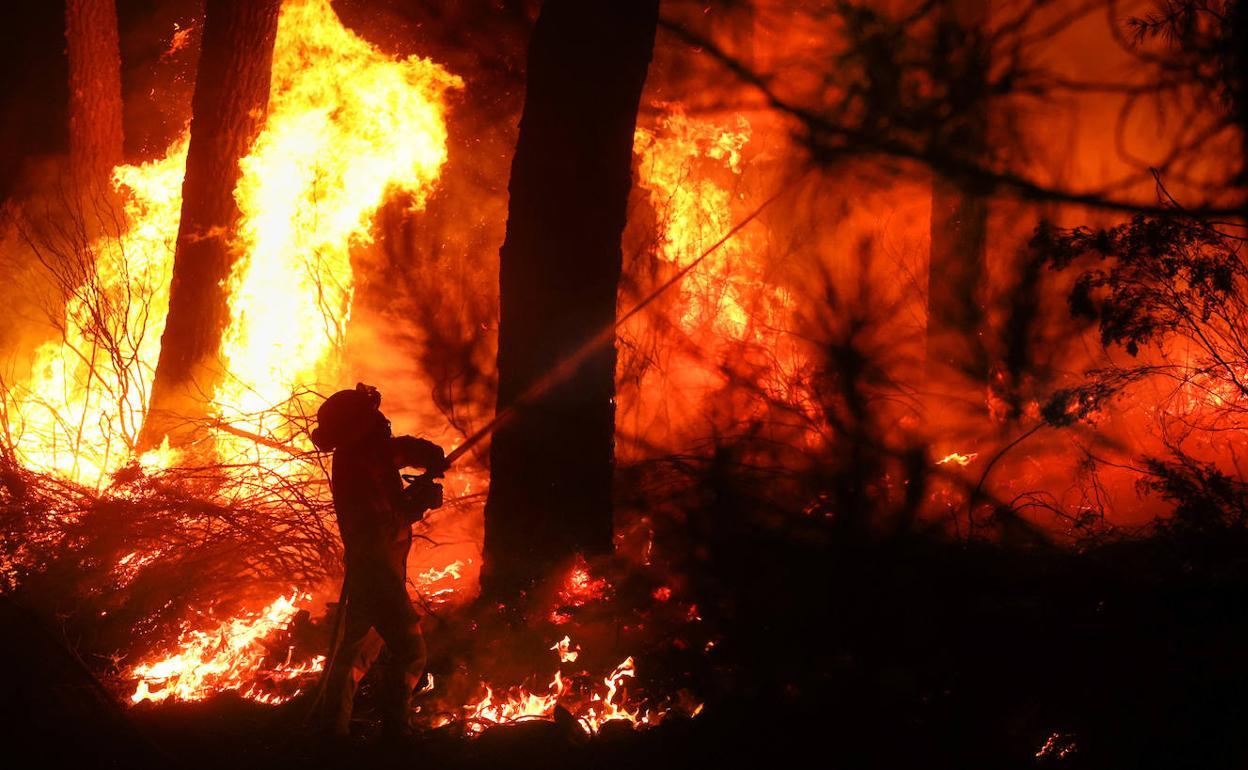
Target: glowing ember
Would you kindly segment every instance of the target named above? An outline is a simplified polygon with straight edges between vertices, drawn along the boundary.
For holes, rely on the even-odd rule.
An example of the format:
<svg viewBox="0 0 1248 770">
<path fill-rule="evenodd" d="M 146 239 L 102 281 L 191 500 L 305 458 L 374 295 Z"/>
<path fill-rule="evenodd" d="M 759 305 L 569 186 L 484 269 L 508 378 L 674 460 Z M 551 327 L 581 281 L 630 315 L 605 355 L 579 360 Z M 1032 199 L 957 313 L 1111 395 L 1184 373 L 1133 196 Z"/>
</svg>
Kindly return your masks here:
<svg viewBox="0 0 1248 770">
<path fill-rule="evenodd" d="M 570 637 L 565 635 L 562 639 L 553 646 L 550 649 L 558 654 L 560 662 L 575 662 L 579 655 L 579 646 L 573 649 Z"/>
<path fill-rule="evenodd" d="M 947 455 L 935 463 L 938 465 L 955 464 L 963 467 L 967 466 L 977 457 L 978 453 L 963 454 L 954 452 Z"/>
<path fill-rule="evenodd" d="M 1070 735 L 1054 732 L 1046 740 L 1039 750 L 1033 755 L 1037 758 L 1055 757 L 1059 759 L 1066 759 L 1078 750 L 1073 735 Z"/>
<path fill-rule="evenodd" d="M 195 25 L 193 24 L 183 27 L 175 23 L 169 46 L 162 54 L 162 58 L 168 58 L 185 48 L 189 44 L 191 36 L 195 30 Z"/>
<path fill-rule="evenodd" d="M 577 560 L 564 583 L 558 591 L 558 598 L 564 606 L 580 607 L 592 601 L 601 600 L 610 588 L 608 581 L 604 578 L 596 578 L 592 576 L 583 557 L 578 555 Z"/>
<path fill-rule="evenodd" d="M 262 668 L 267 652 L 262 642 L 276 632 L 286 629 L 298 610 L 298 604 L 311 598 L 296 591 L 289 596 L 280 597 L 259 613 L 245 613 L 205 630 L 185 628 L 179 640 L 177 650 L 158 659 L 136 665 L 129 671 L 129 678 L 138 680 L 130 702 L 175 700 L 196 701 L 225 690 L 240 691 L 243 697 L 267 703 L 279 703 L 299 694 L 297 690 L 285 696 L 261 690 L 256 682 L 263 679 L 273 682 L 287 681 L 320 671 L 325 660 L 321 655 L 304 664 L 291 664 L 289 653 L 285 662 L 275 667 Z"/>
</svg>

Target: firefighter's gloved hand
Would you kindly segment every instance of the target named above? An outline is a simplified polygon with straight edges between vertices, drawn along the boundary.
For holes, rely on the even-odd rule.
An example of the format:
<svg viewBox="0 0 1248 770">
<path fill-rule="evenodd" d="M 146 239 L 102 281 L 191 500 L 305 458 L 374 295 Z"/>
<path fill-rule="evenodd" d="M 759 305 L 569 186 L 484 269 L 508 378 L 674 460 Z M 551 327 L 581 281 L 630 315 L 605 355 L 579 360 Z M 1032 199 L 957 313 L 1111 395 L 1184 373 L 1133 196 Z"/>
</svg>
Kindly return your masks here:
<svg viewBox="0 0 1248 770">
<path fill-rule="evenodd" d="M 422 520 L 427 511 L 441 507 L 444 500 L 443 488 L 441 484 L 429 481 L 419 493 L 420 497 L 415 503 L 413 510 L 414 515 L 413 522 Z"/>
<path fill-rule="evenodd" d="M 404 481 L 408 483 L 403 492 L 403 505 L 409 524 L 422 520 L 426 511 L 440 507 L 443 503 L 443 489 L 441 485 L 432 481 L 429 473 L 419 476 L 403 475 Z"/>
<path fill-rule="evenodd" d="M 392 448 L 395 465 L 400 468 L 410 467 L 425 469 L 426 475 L 434 478 L 442 476 L 448 467 L 444 450 L 439 446 L 425 439 L 408 436 L 402 436 L 392 439 Z"/>
<path fill-rule="evenodd" d="M 444 493 L 443 486 L 438 483 L 431 483 L 427 501 L 427 509 L 431 510 L 439 508 L 444 504 Z"/>
<path fill-rule="evenodd" d="M 435 445 L 436 455 L 430 457 L 427 469 L 429 475 L 436 478 L 444 476 L 450 465 L 446 458 L 444 450 L 440 447 Z M 441 505 L 440 501 L 437 505 Z"/>
</svg>

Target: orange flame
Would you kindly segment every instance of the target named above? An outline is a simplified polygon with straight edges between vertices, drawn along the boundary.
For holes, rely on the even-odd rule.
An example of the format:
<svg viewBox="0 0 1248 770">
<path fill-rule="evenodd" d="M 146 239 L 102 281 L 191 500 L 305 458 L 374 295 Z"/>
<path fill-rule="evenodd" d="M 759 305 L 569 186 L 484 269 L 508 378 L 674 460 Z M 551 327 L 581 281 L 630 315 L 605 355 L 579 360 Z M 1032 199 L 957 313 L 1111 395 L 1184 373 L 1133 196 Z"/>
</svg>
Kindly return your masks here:
<svg viewBox="0 0 1248 770">
<path fill-rule="evenodd" d="M 387 198 L 406 194 L 413 208 L 422 208 L 446 160 L 445 95 L 463 82 L 430 60 L 413 57 L 395 60 L 343 28 L 326 0 L 301 0 L 284 4 L 275 45 L 269 118 L 249 154 L 240 162 L 243 174 L 235 193 L 242 215 L 235 246 L 241 256 L 230 279 L 230 321 L 222 350 L 229 375 L 216 389 L 215 399 L 226 419 L 249 432 L 291 440 L 293 427 L 266 424 L 265 412 L 305 386 L 334 378 L 354 292 L 350 246 L 369 242 L 372 217 Z M 242 452 L 255 452 L 255 445 L 231 437 L 219 440 Z"/>
<path fill-rule="evenodd" d="M 937 465 L 955 464 L 964 467 L 968 466 L 978 455 L 978 453 L 971 453 L 965 454 L 952 452 L 936 462 Z"/>
<path fill-rule="evenodd" d="M 553 720 L 556 706 L 562 706 L 570 712 L 587 734 L 597 733 L 608 721 L 623 720 L 634 726 L 647 726 L 659 722 L 666 712 L 655 714 L 637 707 L 630 710 L 626 705 L 622 689 L 624 680 L 636 677 L 635 663 L 630 655 L 602 680 L 602 691 L 593 693 L 588 699 L 578 698 L 572 681 L 557 670 L 545 694 L 532 693 L 523 687 L 513 688 L 500 696 L 489 684 L 483 684 L 486 693 L 480 700 L 464 707 L 462 717 L 468 731 L 475 734 L 483 732 L 491 726 L 529 720 Z M 566 658 L 572 641 L 567 636 L 550 648 L 558 653 L 562 663 L 576 660 L 577 652 Z M 446 724 L 449 720 L 444 718 L 434 725 Z M 701 710 L 698 705 L 690 714 L 694 715 Z"/>
<path fill-rule="evenodd" d="M 129 227 L 117 237 L 102 237 L 84 246 L 83 258 L 93 261 L 93 272 L 67 302 L 61 339 L 45 343 L 35 351 L 29 377 L 6 394 L 7 430 L 18 458 L 27 468 L 61 475 L 68 480 L 96 487 L 131 459 L 130 449 L 141 425 L 167 312 L 173 253 L 180 217 L 182 179 L 188 145 L 184 137 L 161 159 L 142 165 L 116 167 L 112 181 L 124 197 L 123 213 Z"/>
<path fill-rule="evenodd" d="M 469 730 L 478 734 L 492 725 L 510 723 L 530 719 L 550 719 L 559 698 L 567 689 L 560 673 L 556 672 L 546 695 L 539 695 L 529 692 L 523 688 L 517 688 L 514 693 L 497 700 L 493 691 L 489 686 L 485 685 L 486 692 L 483 698 L 474 705 L 466 707 L 467 712 L 464 718 Z"/>
<path fill-rule="evenodd" d="M 229 374 L 214 392 L 215 411 L 238 428 L 284 441 L 298 440 L 292 425 L 267 425 L 263 414 L 305 388 L 334 377 L 344 330 L 350 317 L 354 283 L 349 256 L 351 245 L 369 243 L 372 217 L 385 200 L 404 194 L 415 209 L 423 206 L 446 160 L 445 95 L 463 82 L 428 59 L 389 57 L 344 28 L 326 0 L 291 0 L 283 5 L 274 51 L 270 108 L 264 127 L 241 165 L 242 175 L 234 194 L 243 215 L 232 247 L 239 256 L 229 283 L 231 317 L 221 352 Z M 160 161 L 115 169 L 114 182 L 124 198 L 125 231 L 84 245 L 89 277 L 67 304 L 63 337 L 36 350 L 30 377 L 6 394 L 7 429 L 19 459 L 28 467 L 98 488 L 132 458 L 133 443 L 144 417 L 168 307 L 168 290 L 181 208 L 181 186 L 187 143 L 184 137 Z M 282 452 L 222 433 L 216 444 L 223 459 L 267 462 L 270 470 L 293 471 Z M 173 454 L 158 451 L 143 459 L 148 466 L 168 465 Z"/>
<path fill-rule="evenodd" d="M 462 588 L 458 583 L 462 578 L 462 574 L 465 564 L 463 560 L 456 560 L 442 568 L 431 567 L 419 573 L 415 580 L 416 589 L 423 594 L 427 601 L 437 604 L 445 603 L 461 593 Z M 434 587 L 441 583 L 443 587 Z M 450 581 L 450 585 L 445 584 Z"/>
<path fill-rule="evenodd" d="M 301 446 L 295 427 L 265 414 L 294 395 L 336 377 L 344 330 L 350 318 L 354 287 L 349 249 L 369 242 L 372 219 L 382 203 L 401 195 L 413 209 L 423 207 L 447 158 L 446 96 L 463 82 L 428 59 L 389 57 L 343 27 L 327 0 L 287 0 L 282 8 L 273 57 L 271 99 L 264 127 L 240 165 L 241 177 L 234 194 L 243 215 L 231 246 L 238 258 L 228 283 L 230 318 L 221 353 L 229 375 L 214 390 L 213 412 L 235 428 Z M 125 203 L 123 232 L 83 245 L 85 281 L 67 303 L 62 338 L 36 349 L 29 378 L 4 393 L 7 432 L 19 460 L 27 467 L 100 489 L 133 458 L 134 441 L 145 415 L 168 306 L 173 254 L 181 212 L 181 186 L 188 140 L 183 137 L 160 161 L 116 168 L 113 179 Z M 290 620 L 295 596 L 278 599 L 259 615 L 243 614 L 210 631 L 185 630 L 175 653 L 135 666 L 131 674 L 139 681 L 131 700 L 197 699 L 226 688 L 269 703 L 277 697 L 256 688 L 255 677 L 292 678 L 313 669 L 297 665 L 261 672 L 262 651 L 256 642 Z M 222 432 L 215 443 L 220 460 L 240 475 L 278 472 L 292 477 L 313 471 L 275 449 Z M 128 582 L 153 556 L 131 553 L 115 569 L 117 581 Z M 165 447 L 138 458 L 144 468 L 168 467 L 176 455 Z M 268 489 L 263 479 L 251 488 Z"/>
<path fill-rule="evenodd" d="M 659 256 L 676 267 L 684 267 L 731 231 L 734 224 L 733 201 L 740 196 L 730 185 L 742 175 L 742 153 L 752 134 L 750 123 L 740 114 L 730 124 L 688 117 L 677 104 L 661 119 L 655 130 L 637 129 L 634 148 L 639 158 L 639 186 L 649 192 L 650 201 L 659 219 Z M 760 279 L 753 255 L 760 245 L 751 232 L 741 232 L 725 243 L 682 280 L 680 294 L 684 309 L 681 323 L 687 334 L 706 329 L 729 339 L 746 339 L 756 334 L 756 320 L 760 315 L 770 322 L 777 311 L 791 304 L 787 294 L 778 289 L 759 294 Z"/>
<path fill-rule="evenodd" d="M 629 656 L 612 670 L 598 685 L 577 683 L 579 676 L 565 674 L 561 668 L 556 671 L 545 693 L 533 693 L 522 687 L 510 688 L 501 694 L 487 683 L 481 683 L 485 693 L 479 700 L 462 707 L 460 718 L 469 734 L 480 734 L 492 726 L 530 720 L 554 720 L 557 706 L 566 710 L 587 734 L 595 734 L 609 721 L 624 721 L 635 728 L 656 725 L 675 711 L 695 718 L 704 708 L 682 689 L 675 702 L 654 710 L 644 705 L 629 705 L 624 691 L 625 681 L 636 678 L 636 667 L 633 657 Z M 574 646 L 570 638 L 566 636 L 549 648 L 560 656 L 560 663 L 573 662 L 579 657 L 580 646 Z M 452 716 L 444 714 L 431 721 L 432 727 L 440 727 L 455 721 Z"/>
<path fill-rule="evenodd" d="M 259 688 L 257 682 L 261 677 L 276 681 L 290 680 L 320 671 L 325 660 L 321 655 L 304 664 L 291 665 L 288 654 L 286 662 L 270 669 L 261 670 L 267 653 L 262 643 L 265 638 L 287 627 L 298 611 L 298 603 L 307 601 L 311 596 L 294 591 L 290 596 L 281 596 L 259 613 L 243 613 L 206 630 L 184 628 L 175 651 L 154 660 L 138 664 L 130 669 L 129 678 L 138 680 L 130 703 L 167 700 L 196 701 L 225 690 L 240 691 L 243 697 L 267 703 L 280 703 L 298 694 L 298 690 L 288 695 L 275 695 Z"/>
</svg>

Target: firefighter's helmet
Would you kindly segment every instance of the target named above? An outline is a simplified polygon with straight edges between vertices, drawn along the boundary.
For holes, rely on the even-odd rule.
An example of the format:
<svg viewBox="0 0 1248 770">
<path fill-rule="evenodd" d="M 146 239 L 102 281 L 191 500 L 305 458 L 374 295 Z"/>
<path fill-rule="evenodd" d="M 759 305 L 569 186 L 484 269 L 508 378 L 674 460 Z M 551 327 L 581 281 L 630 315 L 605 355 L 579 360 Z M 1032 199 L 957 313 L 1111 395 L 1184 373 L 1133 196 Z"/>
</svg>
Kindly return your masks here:
<svg viewBox="0 0 1248 770">
<path fill-rule="evenodd" d="M 381 395 L 375 387 L 360 383 L 353 389 L 340 391 L 328 397 L 317 411 L 317 426 L 311 433 L 312 442 L 322 451 L 331 451 L 350 445 L 374 432 L 384 430 L 389 435 L 389 422 L 380 411 Z"/>
</svg>

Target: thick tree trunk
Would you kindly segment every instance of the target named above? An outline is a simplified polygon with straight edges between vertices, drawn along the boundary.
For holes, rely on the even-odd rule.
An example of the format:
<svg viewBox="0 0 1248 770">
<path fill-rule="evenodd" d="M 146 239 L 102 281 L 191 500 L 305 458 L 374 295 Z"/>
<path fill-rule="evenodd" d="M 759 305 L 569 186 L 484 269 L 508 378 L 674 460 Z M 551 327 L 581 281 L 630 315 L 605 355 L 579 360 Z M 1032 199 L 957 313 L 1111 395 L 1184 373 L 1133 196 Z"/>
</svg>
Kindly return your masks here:
<svg viewBox="0 0 1248 770">
<path fill-rule="evenodd" d="M 109 177 L 113 168 L 123 161 L 123 137 L 121 75 L 118 28 L 115 0 L 66 0 L 65 31 L 69 70 L 69 111 L 71 168 L 75 185 L 83 195 L 97 196 L 108 190 Z"/>
<path fill-rule="evenodd" d="M 192 106 L 191 136 L 183 185 L 182 215 L 176 246 L 168 313 L 147 418 L 139 441 L 142 449 L 157 445 L 166 434 L 176 443 L 187 435 L 183 430 L 189 420 L 203 416 L 205 401 L 219 375 L 218 358 L 222 334 L 229 320 L 225 283 L 233 260 L 228 245 L 239 214 L 233 193 L 240 174 L 239 164 L 264 121 L 269 95 L 272 57 L 280 0 L 207 0 L 203 39 Z"/>
<path fill-rule="evenodd" d="M 547 0 L 535 27 L 529 53 L 526 97 L 511 174 L 508 228 L 500 256 L 499 412 L 515 407 L 517 414 L 495 433 L 491 450 L 491 484 L 485 515 L 484 592 L 496 596 L 511 594 L 573 554 L 610 552 L 613 542 L 611 489 L 614 445 L 614 344 L 598 349 L 572 375 L 535 398 L 517 401 L 536 381 L 614 322 L 627 198 L 631 184 L 632 144 L 640 96 L 652 53 L 657 17 L 657 0 Z"/>
<path fill-rule="evenodd" d="M 931 241 L 928 296 L 927 367 L 929 387 L 941 397 L 965 390 L 982 390 L 989 368 L 982 337 L 984 314 L 981 295 L 984 277 L 988 204 L 986 196 L 962 177 L 936 175 L 933 180 L 930 232 Z M 988 0 L 951 0 L 944 10 L 941 26 L 950 65 L 952 119 L 941 144 L 971 162 L 984 162 L 988 118 L 986 110 L 986 55 L 980 37 L 988 15 Z"/>
<path fill-rule="evenodd" d="M 1227 67 L 1228 84 L 1233 118 L 1240 131 L 1241 149 L 1240 167 L 1237 182 L 1242 187 L 1248 187 L 1248 52 L 1248 3 L 1243 0 L 1235 0 L 1230 11 L 1230 27 L 1234 53 Z M 1244 202 L 1242 216 L 1248 217 L 1248 202 Z"/>
</svg>

